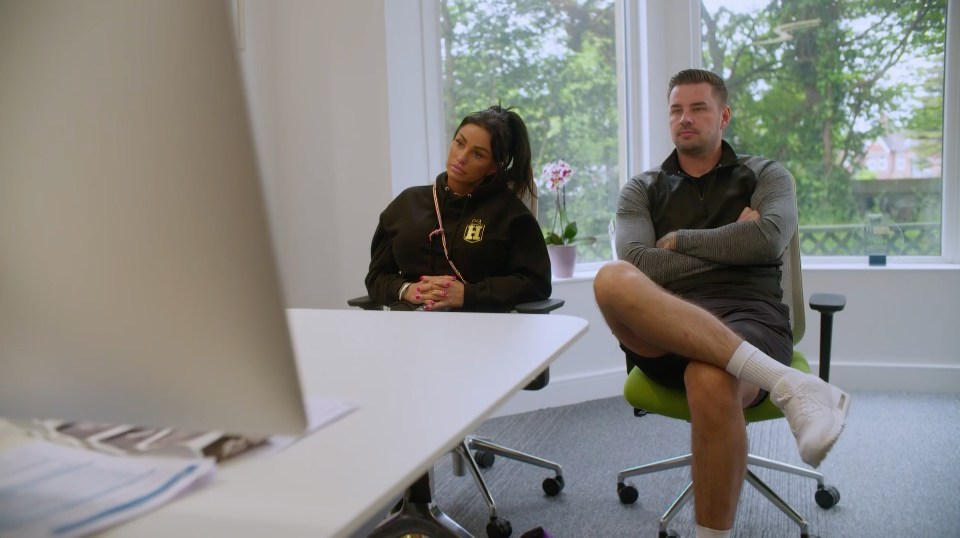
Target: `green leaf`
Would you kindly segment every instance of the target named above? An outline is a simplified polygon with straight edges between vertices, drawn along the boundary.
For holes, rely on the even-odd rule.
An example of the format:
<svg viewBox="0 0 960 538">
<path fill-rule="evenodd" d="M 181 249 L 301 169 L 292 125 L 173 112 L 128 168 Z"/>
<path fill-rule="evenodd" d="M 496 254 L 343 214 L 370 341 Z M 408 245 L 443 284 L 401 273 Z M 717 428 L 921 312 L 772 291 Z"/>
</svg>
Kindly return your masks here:
<svg viewBox="0 0 960 538">
<path fill-rule="evenodd" d="M 563 232 L 563 237 L 564 243 L 571 243 L 576 236 L 578 231 L 577 226 L 575 222 L 570 222 L 565 228 Z"/>
<path fill-rule="evenodd" d="M 560 245 L 564 244 L 562 238 L 554 232 L 550 232 L 550 233 L 546 235 L 545 240 L 546 244 L 551 245 Z"/>
</svg>

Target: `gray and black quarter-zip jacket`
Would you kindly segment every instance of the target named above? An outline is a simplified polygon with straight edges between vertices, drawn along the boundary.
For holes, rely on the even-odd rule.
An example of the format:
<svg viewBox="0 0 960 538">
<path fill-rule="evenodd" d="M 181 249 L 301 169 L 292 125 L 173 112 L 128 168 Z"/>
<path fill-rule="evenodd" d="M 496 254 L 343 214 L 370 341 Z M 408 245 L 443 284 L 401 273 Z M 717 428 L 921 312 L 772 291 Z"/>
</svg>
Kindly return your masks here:
<svg viewBox="0 0 960 538">
<path fill-rule="evenodd" d="M 446 172 L 436 178 L 437 193 L 450 257 L 466 281 L 463 311 L 511 311 L 516 304 L 549 298 L 552 290 L 550 263 L 541 229 L 535 217 L 513 192 L 504 187 L 480 186 L 471 194 L 459 197 L 447 188 Z M 392 201 L 381 214 L 371 245 L 371 261 L 365 281 L 369 297 L 383 304 L 403 308 L 397 297 L 402 283 L 418 281 L 421 275 L 455 275 L 444 255 L 441 239 L 438 234 L 428 238 L 438 225 L 434 207 L 432 185 L 407 188 Z"/>
<path fill-rule="evenodd" d="M 657 168 L 633 177 L 621 191 L 617 212 L 616 243 L 618 258 L 631 262 L 658 284 L 683 297 L 759 298 L 779 303 L 782 295 L 779 283 L 781 258 L 797 226 L 796 194 L 792 175 L 778 162 L 755 156 L 739 156 L 724 140 L 721 159 L 715 168 L 700 178 L 693 178 L 680 169 L 676 150 Z M 656 240 L 672 231 L 676 231 L 676 250 L 656 248 Z M 736 222 L 742 210 L 748 206 L 759 212 L 761 219 L 754 221 Z"/>
</svg>

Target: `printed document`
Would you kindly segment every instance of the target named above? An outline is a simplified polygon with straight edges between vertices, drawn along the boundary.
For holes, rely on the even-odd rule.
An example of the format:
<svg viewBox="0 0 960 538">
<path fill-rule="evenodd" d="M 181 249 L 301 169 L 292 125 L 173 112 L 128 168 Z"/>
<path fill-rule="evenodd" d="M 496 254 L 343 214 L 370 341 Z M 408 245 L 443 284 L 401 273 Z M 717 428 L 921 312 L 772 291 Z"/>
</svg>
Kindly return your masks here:
<svg viewBox="0 0 960 538">
<path fill-rule="evenodd" d="M 47 536 L 70 538 L 90 534 L 153 509 L 211 477 L 215 471 L 214 459 L 198 459 L 113 456 L 85 449 L 67 447 L 40 440 L 31 440 L 0 452 L 0 538 L 21 538 Z"/>
</svg>

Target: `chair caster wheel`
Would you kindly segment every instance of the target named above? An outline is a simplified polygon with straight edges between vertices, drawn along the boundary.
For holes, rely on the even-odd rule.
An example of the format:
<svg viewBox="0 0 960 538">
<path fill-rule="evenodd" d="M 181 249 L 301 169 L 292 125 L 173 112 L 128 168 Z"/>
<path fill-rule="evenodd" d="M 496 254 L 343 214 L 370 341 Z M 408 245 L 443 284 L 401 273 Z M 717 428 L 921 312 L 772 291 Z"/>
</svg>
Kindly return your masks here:
<svg viewBox="0 0 960 538">
<path fill-rule="evenodd" d="M 680 538 L 680 534 L 676 531 L 671 529 L 667 529 L 669 530 L 659 532 L 658 538 Z"/>
<path fill-rule="evenodd" d="M 508 538 L 512 533 L 512 525 L 508 520 L 495 517 L 491 518 L 486 527 L 486 530 L 488 538 Z"/>
<path fill-rule="evenodd" d="M 840 501 L 840 493 L 834 486 L 827 486 L 818 488 L 815 494 L 815 501 L 822 509 L 830 509 Z"/>
<path fill-rule="evenodd" d="M 638 499 L 639 496 L 638 491 L 635 487 L 622 482 L 617 484 L 617 493 L 622 504 L 634 504 Z"/>
<path fill-rule="evenodd" d="M 563 489 L 565 484 L 563 476 L 557 476 L 555 477 L 549 477 L 544 479 L 542 483 L 542 488 L 546 495 L 553 497 L 559 494 Z"/>
<path fill-rule="evenodd" d="M 495 454 L 482 450 L 477 450 L 474 454 L 474 458 L 480 468 L 488 468 L 494 465 L 495 459 Z"/>
</svg>

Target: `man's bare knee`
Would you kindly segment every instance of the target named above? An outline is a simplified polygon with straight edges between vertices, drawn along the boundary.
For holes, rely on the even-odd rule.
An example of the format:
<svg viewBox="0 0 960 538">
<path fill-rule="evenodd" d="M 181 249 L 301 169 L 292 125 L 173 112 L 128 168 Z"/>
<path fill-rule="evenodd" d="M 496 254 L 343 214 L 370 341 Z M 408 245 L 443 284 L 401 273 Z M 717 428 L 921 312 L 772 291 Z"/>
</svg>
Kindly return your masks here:
<svg viewBox="0 0 960 538">
<path fill-rule="evenodd" d="M 597 275 L 595 276 L 593 285 L 595 294 L 599 298 L 606 295 L 612 289 L 616 289 L 621 286 L 624 277 L 624 273 L 631 271 L 630 266 L 627 262 L 621 261 L 615 261 L 603 265 L 598 271 Z"/>
<path fill-rule="evenodd" d="M 648 278 L 632 264 L 621 260 L 608 263 L 601 267 L 594 280 L 594 290 L 596 301 L 601 307 L 623 298 L 628 293 L 636 293 L 641 292 L 645 283 L 650 282 Z"/>
<path fill-rule="evenodd" d="M 692 413 L 718 414 L 723 417 L 732 414 L 740 414 L 742 407 L 738 380 L 721 368 L 702 362 L 691 361 L 685 370 L 684 377 L 688 402 Z"/>
</svg>

